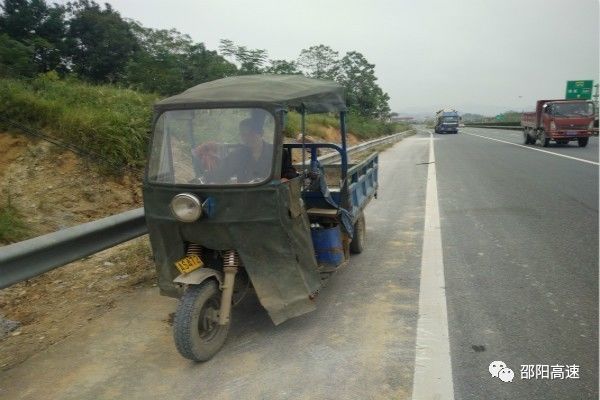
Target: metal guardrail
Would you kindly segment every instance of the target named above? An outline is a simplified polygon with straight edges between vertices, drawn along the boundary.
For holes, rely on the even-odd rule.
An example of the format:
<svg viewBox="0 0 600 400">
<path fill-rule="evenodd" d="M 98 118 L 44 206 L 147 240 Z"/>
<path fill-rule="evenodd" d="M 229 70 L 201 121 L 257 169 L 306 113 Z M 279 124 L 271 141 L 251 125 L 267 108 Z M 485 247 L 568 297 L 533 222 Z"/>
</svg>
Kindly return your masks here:
<svg viewBox="0 0 600 400">
<path fill-rule="evenodd" d="M 396 142 L 413 133 L 413 130 L 408 130 L 380 138 L 358 144 L 347 149 L 348 156 L 350 155 L 364 151 L 370 148 L 385 144 L 392 143 Z M 319 157 L 319 162 L 322 164 L 330 164 L 340 160 L 340 155 L 336 152 L 332 152 L 331 154 L 327 154 Z"/>
<path fill-rule="evenodd" d="M 143 207 L 72 227 L 6 246 L 0 247 L 0 290 L 14 284 L 37 276 L 69 263 L 146 234 L 147 230 Z M 410 131 L 405 131 L 396 134 L 373 140 L 348 148 L 348 154 L 356 153 L 378 145 L 395 142 L 408 135 Z M 331 163 L 340 158 L 338 153 L 323 155 L 320 159 L 325 163 Z"/>
<path fill-rule="evenodd" d="M 0 289 L 39 275 L 66 264 L 135 238 L 147 233 L 143 207 L 126 212 L 61 230 L 0 248 Z"/>
</svg>

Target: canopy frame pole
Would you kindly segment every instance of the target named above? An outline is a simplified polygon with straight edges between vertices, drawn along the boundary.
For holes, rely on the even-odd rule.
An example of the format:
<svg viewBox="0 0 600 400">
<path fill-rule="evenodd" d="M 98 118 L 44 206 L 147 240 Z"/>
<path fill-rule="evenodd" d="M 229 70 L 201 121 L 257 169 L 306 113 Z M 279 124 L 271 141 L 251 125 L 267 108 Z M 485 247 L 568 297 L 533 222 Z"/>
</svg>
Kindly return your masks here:
<svg viewBox="0 0 600 400">
<path fill-rule="evenodd" d="M 306 169 L 306 146 L 305 133 L 306 135 L 305 128 L 306 128 L 305 121 L 306 111 L 304 106 L 302 106 L 301 111 L 301 121 L 302 153 L 302 168 L 304 177 L 306 177 L 307 172 Z"/>
<path fill-rule="evenodd" d="M 340 114 L 340 127 L 341 135 L 342 149 L 344 154 L 347 158 L 347 142 L 346 138 L 347 134 L 346 121 L 346 111 L 341 111 Z M 345 169 L 343 165 L 342 167 L 341 176 L 344 181 L 346 179 L 347 171 L 347 163 Z"/>
<path fill-rule="evenodd" d="M 163 136 L 161 139 L 165 145 L 165 138 L 166 140 L 166 149 L 167 161 L 169 169 L 169 178 L 171 182 L 175 182 L 175 173 L 174 168 L 172 148 L 171 141 L 171 135 L 169 125 L 168 115 L 166 114 L 164 115 L 163 132 Z M 166 150 L 161 150 L 162 154 Z M 159 172 L 163 168 L 159 167 Z M 161 165 L 162 167 L 162 156 L 161 158 Z"/>
<path fill-rule="evenodd" d="M 342 158 L 346 158 L 346 162 L 342 161 L 341 170 L 341 189 L 340 187 L 341 204 L 342 208 L 348 210 L 352 210 L 352 200 L 350 196 L 347 176 L 348 160 L 347 145 L 346 136 L 347 132 L 346 123 L 346 111 L 340 111 L 339 115 L 340 117 L 340 125 L 342 148 Z"/>
</svg>

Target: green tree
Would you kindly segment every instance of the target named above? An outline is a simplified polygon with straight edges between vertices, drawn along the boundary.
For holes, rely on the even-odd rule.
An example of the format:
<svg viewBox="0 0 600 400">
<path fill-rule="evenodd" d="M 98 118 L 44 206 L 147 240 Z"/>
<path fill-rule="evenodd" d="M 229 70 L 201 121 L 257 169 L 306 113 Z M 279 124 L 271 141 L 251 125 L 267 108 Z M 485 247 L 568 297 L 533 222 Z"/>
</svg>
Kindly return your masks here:
<svg viewBox="0 0 600 400">
<path fill-rule="evenodd" d="M 340 62 L 339 73 L 336 80 L 347 88 L 346 97 L 348 107 L 354 110 L 365 117 L 388 118 L 390 110 L 388 103 L 389 99 L 389 95 L 378 86 L 374 68 L 375 64 L 370 64 L 364 56 L 358 52 L 352 51 L 347 53 Z"/>
<path fill-rule="evenodd" d="M 242 75 L 251 74 L 259 74 L 264 72 L 263 68 L 267 61 L 268 57 L 267 51 L 262 49 L 249 49 L 245 46 L 236 45 L 232 40 L 224 39 L 220 41 L 219 50 L 223 56 L 232 58 L 239 66 L 238 73 Z"/>
<path fill-rule="evenodd" d="M 126 65 L 124 81 L 132 87 L 146 91 L 164 94 L 176 93 L 182 91 L 185 87 L 184 69 L 183 60 L 191 42 L 189 37 L 174 30 L 157 30 L 145 28 L 136 23 L 132 23 L 131 28 L 140 45 Z"/>
<path fill-rule="evenodd" d="M 70 20 L 67 36 L 73 72 L 94 82 L 115 82 L 120 80 L 128 61 L 132 57 L 138 46 L 136 38 L 131 30 L 129 23 L 123 20 L 118 12 L 112 9 L 110 5 L 106 3 L 104 9 L 92 0 L 81 0 L 69 4 L 69 11 L 72 16 Z"/>
<path fill-rule="evenodd" d="M 2 13 L 0 16 L 0 32 L 8 35 L 15 40 L 24 41 L 32 38 L 36 33 L 41 23 L 43 23 L 45 17 L 47 16 L 48 8 L 44 0 L 5 0 L 0 7 Z"/>
<path fill-rule="evenodd" d="M 235 65 L 229 62 L 219 55 L 217 51 L 208 50 L 203 43 L 198 43 L 191 45 L 187 53 L 185 76 L 186 83 L 190 86 L 237 74 L 237 69 Z"/>
<path fill-rule="evenodd" d="M 182 34 L 176 30 L 157 30 L 145 28 L 133 22 L 131 27 L 140 45 L 138 49 L 128 63 L 126 68 L 124 81 L 132 87 L 165 95 L 178 93 L 193 85 L 235 74 L 236 70 L 235 66 L 228 62 L 214 51 L 207 50 L 203 43 L 194 43 L 188 35 Z"/>
<path fill-rule="evenodd" d="M 307 49 L 303 49 L 298 57 L 297 64 L 305 75 L 309 77 L 321 79 L 328 79 L 332 80 L 337 77 L 339 69 L 339 53 L 328 46 L 321 44 L 320 45 L 312 46 Z"/>
<path fill-rule="evenodd" d="M 45 72 L 53 70 L 59 70 L 62 72 L 66 72 L 65 59 L 64 55 L 66 48 L 65 40 L 67 27 L 65 18 L 66 8 L 55 4 L 48 8 L 44 19 L 36 31 L 38 37 L 32 41 L 35 49 L 34 60 L 41 72 Z"/>
<path fill-rule="evenodd" d="M 270 64 L 265 70 L 266 73 L 277 74 L 301 74 L 295 62 L 294 61 L 280 60 L 270 60 L 269 63 Z"/>
<path fill-rule="evenodd" d="M 33 48 L 11 38 L 6 34 L 0 34 L 0 76 L 5 77 L 31 77 L 37 72 L 36 67 L 32 62 L 34 52 Z"/>
<path fill-rule="evenodd" d="M 64 70 L 64 59 L 62 55 L 65 48 L 64 43 L 66 25 L 65 20 L 65 8 L 56 4 L 50 7 L 42 0 L 6 0 L 0 7 L 2 11 L 0 15 L 0 34 L 3 33 L 31 48 L 32 50 L 30 62 L 34 63 L 38 72 L 45 72 L 58 69 Z"/>
</svg>

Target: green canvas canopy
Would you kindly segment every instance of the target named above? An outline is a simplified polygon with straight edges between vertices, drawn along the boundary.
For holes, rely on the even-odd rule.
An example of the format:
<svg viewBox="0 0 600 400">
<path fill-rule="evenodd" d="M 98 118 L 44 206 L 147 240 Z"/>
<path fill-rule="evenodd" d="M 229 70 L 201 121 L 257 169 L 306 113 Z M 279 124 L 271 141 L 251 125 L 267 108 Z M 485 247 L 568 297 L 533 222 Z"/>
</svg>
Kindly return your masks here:
<svg viewBox="0 0 600 400">
<path fill-rule="evenodd" d="M 307 78 L 300 75 L 276 75 L 263 74 L 259 75 L 252 75 L 229 77 L 197 85 L 179 94 L 160 101 L 154 105 L 157 111 L 187 108 L 246 107 L 261 107 L 272 110 L 285 108 L 299 109 L 303 108 L 310 113 L 346 111 L 344 87 L 332 81 Z"/>
</svg>

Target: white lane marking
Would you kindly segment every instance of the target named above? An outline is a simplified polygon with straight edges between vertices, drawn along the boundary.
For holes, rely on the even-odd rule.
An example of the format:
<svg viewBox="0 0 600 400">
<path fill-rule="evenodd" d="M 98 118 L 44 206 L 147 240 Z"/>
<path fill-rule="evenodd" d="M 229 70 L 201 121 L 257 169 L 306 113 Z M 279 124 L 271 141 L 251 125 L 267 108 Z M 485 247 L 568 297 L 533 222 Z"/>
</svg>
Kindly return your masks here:
<svg viewBox="0 0 600 400">
<path fill-rule="evenodd" d="M 443 256 L 438 200 L 433 134 L 430 134 L 428 176 L 427 180 L 424 230 L 421 269 L 419 300 L 419 313 L 417 331 L 416 350 L 412 400 L 443 399 L 454 400 L 454 394 L 450 356 Z"/>
<path fill-rule="evenodd" d="M 578 161 L 594 165 L 600 165 L 598 162 L 594 162 L 592 161 L 566 155 L 545 150 L 529 146 L 519 144 L 515 143 L 494 138 L 487 137 L 482 135 L 479 135 L 471 133 L 463 132 L 465 134 L 479 137 L 516 146 L 545 153 Z"/>
</svg>

